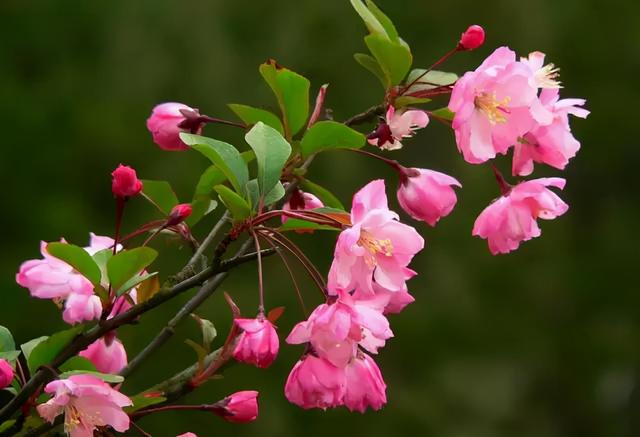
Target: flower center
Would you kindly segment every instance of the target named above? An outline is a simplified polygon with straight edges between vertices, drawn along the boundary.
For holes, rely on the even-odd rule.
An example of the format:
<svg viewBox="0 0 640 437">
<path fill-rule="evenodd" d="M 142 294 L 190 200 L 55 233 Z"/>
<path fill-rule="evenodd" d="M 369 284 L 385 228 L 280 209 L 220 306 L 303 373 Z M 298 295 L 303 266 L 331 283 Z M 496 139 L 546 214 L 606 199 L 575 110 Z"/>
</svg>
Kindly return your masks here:
<svg viewBox="0 0 640 437">
<path fill-rule="evenodd" d="M 559 69 L 554 64 L 550 63 L 539 69 L 535 72 L 535 76 L 538 86 L 542 88 L 562 88 L 561 83 L 557 78 L 559 77 Z"/>
<path fill-rule="evenodd" d="M 507 106 L 511 99 L 508 96 L 498 102 L 495 92 L 490 93 L 482 92 L 475 96 L 474 102 L 475 106 L 486 115 L 490 123 L 494 125 L 497 123 L 503 123 L 507 121 L 505 114 L 509 113 Z"/>
<path fill-rule="evenodd" d="M 372 234 L 365 230 L 361 230 L 360 237 L 358 241 L 358 245 L 366 249 L 368 253 L 364 256 L 366 262 L 371 268 L 377 264 L 376 259 L 376 255 L 381 254 L 385 256 L 392 256 L 393 246 L 390 239 L 376 239 Z"/>
</svg>

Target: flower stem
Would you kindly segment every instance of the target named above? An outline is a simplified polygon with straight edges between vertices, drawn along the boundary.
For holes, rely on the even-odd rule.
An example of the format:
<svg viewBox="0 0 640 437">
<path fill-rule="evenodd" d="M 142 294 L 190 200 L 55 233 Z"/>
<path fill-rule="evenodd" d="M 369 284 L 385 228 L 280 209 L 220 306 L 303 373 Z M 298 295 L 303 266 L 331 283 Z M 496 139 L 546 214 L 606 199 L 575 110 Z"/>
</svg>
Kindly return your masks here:
<svg viewBox="0 0 640 437">
<path fill-rule="evenodd" d="M 259 241 L 256 233 L 252 231 L 252 235 L 254 242 L 255 246 L 257 255 L 258 279 L 259 291 L 259 316 L 263 316 L 265 311 L 264 300 L 264 294 L 263 273 L 261 251 Z"/>
<path fill-rule="evenodd" d="M 416 78 L 410 83 L 402 88 L 398 95 L 403 95 L 407 90 L 420 81 L 425 75 L 431 71 L 437 66 L 444 62 L 456 53 L 461 50 L 459 46 L 455 46 L 457 47 L 448 52 L 428 68 L 420 75 Z"/>
</svg>

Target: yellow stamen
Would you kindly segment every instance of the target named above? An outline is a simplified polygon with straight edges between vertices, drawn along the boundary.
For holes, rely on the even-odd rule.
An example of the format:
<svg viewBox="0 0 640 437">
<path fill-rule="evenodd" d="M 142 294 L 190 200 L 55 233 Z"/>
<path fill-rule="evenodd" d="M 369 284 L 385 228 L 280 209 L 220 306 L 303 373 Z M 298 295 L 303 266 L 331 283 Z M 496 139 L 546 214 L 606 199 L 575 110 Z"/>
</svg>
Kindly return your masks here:
<svg viewBox="0 0 640 437">
<path fill-rule="evenodd" d="M 376 259 L 376 254 L 382 254 L 385 256 L 392 256 L 393 246 L 390 239 L 375 239 L 370 233 L 365 230 L 362 230 L 358 241 L 358 245 L 366 249 L 368 253 L 364 259 L 371 268 L 377 264 Z"/>
<path fill-rule="evenodd" d="M 508 96 L 498 102 L 495 92 L 491 93 L 481 92 L 475 98 L 474 103 L 476 107 L 486 115 L 490 123 L 494 125 L 497 123 L 503 123 L 507 121 L 505 114 L 508 113 L 507 106 L 511 100 Z"/>
<path fill-rule="evenodd" d="M 550 63 L 539 69 L 535 74 L 536 79 L 538 84 L 541 88 L 562 88 L 561 83 L 557 78 L 559 77 L 559 68 L 555 67 L 554 63 Z"/>
</svg>

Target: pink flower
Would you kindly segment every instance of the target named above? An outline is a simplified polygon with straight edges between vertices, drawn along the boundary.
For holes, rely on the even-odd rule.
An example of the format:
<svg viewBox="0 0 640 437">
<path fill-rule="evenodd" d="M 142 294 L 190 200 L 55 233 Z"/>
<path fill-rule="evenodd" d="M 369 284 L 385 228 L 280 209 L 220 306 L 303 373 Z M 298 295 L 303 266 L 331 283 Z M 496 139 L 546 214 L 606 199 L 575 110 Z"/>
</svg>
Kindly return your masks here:
<svg viewBox="0 0 640 437">
<path fill-rule="evenodd" d="M 374 360 L 366 354 L 360 353 L 358 357 L 351 362 L 345 369 L 346 383 L 346 387 L 344 395 L 344 404 L 349 410 L 364 413 L 368 406 L 377 411 L 387 402 L 386 395 L 386 385 L 379 369 Z"/>
<path fill-rule="evenodd" d="M 474 235 L 488 240 L 489 248 L 492 254 L 507 253 L 518 248 L 521 242 L 540 236 L 541 232 L 537 224 L 537 218 L 549 220 L 564 214 L 568 209 L 568 205 L 546 187 L 551 186 L 563 189 L 566 181 L 561 178 L 541 178 L 520 183 L 511 189 L 509 193 L 502 196 L 482 211 L 475 222 L 473 230 Z"/>
<path fill-rule="evenodd" d="M 545 54 L 541 52 L 537 51 L 529 54 L 528 58 L 521 57 L 521 62 L 529 67 L 532 71 L 533 75 L 532 79 L 535 87 L 545 89 L 558 89 L 562 87 L 560 82 L 556 79 L 559 77 L 559 69 L 552 63 L 544 65 Z"/>
<path fill-rule="evenodd" d="M 477 25 L 471 25 L 461 36 L 460 40 L 458 45 L 460 49 L 467 50 L 473 50 L 481 46 L 484 42 L 485 38 L 485 34 L 484 30 L 481 26 Z"/>
<path fill-rule="evenodd" d="M 279 348 L 279 339 L 274 325 L 268 320 L 263 317 L 253 319 L 235 319 L 235 323 L 244 331 L 239 336 L 233 355 L 236 360 L 254 365 L 260 368 L 266 368 L 274 361 L 277 356 Z"/>
<path fill-rule="evenodd" d="M 573 137 L 569 124 L 569 114 L 585 119 L 590 112 L 580 107 L 586 103 L 584 99 L 567 99 L 559 100 L 559 94 L 558 89 L 543 89 L 540 96 L 541 104 L 551 112 L 553 118 L 549 125 L 537 125 L 529 132 L 524 135 L 515 145 L 512 170 L 513 175 L 527 176 L 533 172 L 534 162 L 544 163 L 558 169 L 564 169 L 570 159 L 575 156 L 580 147 L 580 143 Z"/>
<path fill-rule="evenodd" d="M 105 236 L 100 236 L 90 232 L 90 242 L 89 246 L 83 248 L 92 256 L 96 253 L 102 250 L 108 249 L 112 249 L 115 242 L 113 238 Z M 118 252 L 122 249 L 122 245 L 118 244 L 117 251 Z"/>
<path fill-rule="evenodd" d="M 66 323 L 73 324 L 99 319 L 102 313 L 102 304 L 100 298 L 91 291 L 87 293 L 71 293 L 67 298 L 65 302 L 65 308 L 63 312 L 63 319 Z"/>
<path fill-rule="evenodd" d="M 399 222 L 397 214 L 388 209 L 384 180 L 375 180 L 368 184 L 355 194 L 351 212 L 351 227 L 341 232 L 338 238 L 328 279 L 328 290 L 332 295 L 357 289 L 362 293 L 374 294 L 374 282 L 390 291 L 397 291 L 405 289 L 405 282 L 416 273 L 407 267 L 414 255 L 424 247 L 424 241 L 414 228 Z"/>
<path fill-rule="evenodd" d="M 346 381 L 344 369 L 337 368 L 327 360 L 309 355 L 305 355 L 297 362 L 288 377 L 285 386 L 285 395 L 289 401 L 304 409 L 317 408 L 326 409 L 342 405 Z"/>
<path fill-rule="evenodd" d="M 310 193 L 304 192 L 300 190 L 294 190 L 289 200 L 283 205 L 282 209 L 285 211 L 290 211 L 307 210 L 319 208 L 325 207 L 322 201 L 314 195 Z M 288 217 L 284 215 L 281 216 L 282 223 L 285 223 L 288 219 Z"/>
<path fill-rule="evenodd" d="M 171 211 L 168 218 L 167 223 L 168 226 L 172 226 L 182 222 L 192 214 L 192 208 L 191 204 L 177 204 Z"/>
<path fill-rule="evenodd" d="M 257 391 L 241 391 L 233 394 L 221 401 L 222 408 L 217 410 L 219 415 L 229 422 L 238 423 L 244 423 L 252 421 L 256 419 L 258 414 L 258 405 L 257 401 L 258 393 Z"/>
<path fill-rule="evenodd" d="M 80 352 L 79 356 L 83 357 L 91 361 L 99 372 L 110 374 L 118 374 L 128 363 L 126 350 L 120 340 L 113 337 L 109 343 L 104 337 L 93 342 L 87 349 Z"/>
<path fill-rule="evenodd" d="M 184 433 L 177 436 L 175 437 L 198 437 L 197 434 L 190 432 L 186 432 L 188 433 Z"/>
<path fill-rule="evenodd" d="M 59 414 L 65 413 L 64 430 L 72 437 L 91 437 L 95 428 L 103 426 L 111 426 L 115 431 L 122 432 L 128 430 L 130 422 L 129 417 L 121 408 L 132 405 L 131 399 L 113 389 L 103 381 L 92 375 L 75 375 L 65 379 L 52 381 L 46 385 L 45 392 L 54 395 L 50 400 L 37 406 L 37 410 L 41 417 L 52 424 Z"/>
<path fill-rule="evenodd" d="M 389 150 L 394 150 L 402 148 L 402 143 L 399 141 L 405 138 L 413 137 L 415 129 L 426 127 L 429 121 L 428 115 L 424 111 L 418 110 L 410 110 L 396 113 L 395 109 L 391 104 L 387 110 L 385 122 L 380 124 L 376 130 L 368 136 L 368 140 L 369 144 L 377 146 L 382 149 Z"/>
<path fill-rule="evenodd" d="M 528 66 L 516 61 L 514 52 L 506 47 L 499 47 L 475 71 L 466 73 L 454 86 L 448 108 L 455 113 L 452 126 L 454 130 L 458 147 L 467 161 L 474 164 L 481 163 L 493 158 L 498 154 L 503 154 L 516 142 L 519 137 L 530 130 L 536 120 L 546 120 L 549 116 L 548 111 L 544 110 L 537 100 L 537 88 L 532 80 L 533 74 Z"/>
<path fill-rule="evenodd" d="M 13 369 L 11 365 L 8 361 L 4 359 L 0 359 L 0 390 L 10 385 L 12 382 L 14 375 Z"/>
<path fill-rule="evenodd" d="M 371 307 L 384 314 L 394 314 L 399 313 L 409 304 L 415 301 L 414 297 L 407 291 L 406 284 L 403 289 L 396 291 L 390 291 L 374 283 L 373 286 L 375 294 L 362 293 L 357 290 L 352 295 L 353 299 L 359 303 Z"/>
<path fill-rule="evenodd" d="M 178 136 L 182 132 L 200 133 L 203 125 L 201 121 L 198 120 L 199 114 L 198 110 L 180 103 L 169 102 L 155 106 L 147 122 L 147 128 L 152 134 L 153 140 L 160 148 L 170 151 L 179 151 L 188 150 L 189 148 Z"/>
<path fill-rule="evenodd" d="M 398 201 L 405 212 L 415 219 L 423 221 L 434 227 L 441 217 L 448 215 L 453 209 L 457 200 L 456 194 L 452 186 L 462 186 L 455 178 L 429 169 L 407 169 L 397 193 Z"/>
<path fill-rule="evenodd" d="M 137 178 L 136 171 L 131 167 L 120 164 L 112 173 L 112 191 L 115 197 L 124 199 L 132 197 L 138 194 L 143 188 L 142 182 Z"/>
</svg>

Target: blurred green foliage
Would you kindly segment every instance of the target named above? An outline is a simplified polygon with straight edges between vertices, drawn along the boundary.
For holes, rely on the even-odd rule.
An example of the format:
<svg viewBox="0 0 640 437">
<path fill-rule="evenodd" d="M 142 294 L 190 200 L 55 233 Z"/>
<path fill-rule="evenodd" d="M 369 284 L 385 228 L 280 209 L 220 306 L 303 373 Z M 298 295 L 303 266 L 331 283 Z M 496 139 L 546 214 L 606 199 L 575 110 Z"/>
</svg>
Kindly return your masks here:
<svg viewBox="0 0 640 437">
<path fill-rule="evenodd" d="M 267 371 L 238 365 L 188 398 L 187 402 L 212 402 L 237 389 L 261 390 L 261 416 L 257 422 L 241 427 L 202 413 L 165 413 L 143 419 L 140 424 L 155 436 L 171 436 L 191 430 L 205 436 L 234 434 L 246 436 L 409 435 L 447 437 L 640 436 L 640 296 L 636 282 L 638 203 L 636 166 L 640 158 L 634 115 L 640 95 L 636 74 L 640 71 L 640 5 L 629 1 L 564 0 L 427 2 L 379 0 L 379 5 L 391 16 L 404 39 L 412 46 L 415 67 L 426 67 L 456 43 L 460 33 L 471 23 L 483 24 L 488 36 L 484 48 L 459 55 L 446 64 L 446 69 L 460 73 L 475 68 L 494 47 L 507 44 L 523 55 L 538 49 L 562 69 L 563 96 L 588 98 L 589 120 L 574 120 L 573 127 L 584 148 L 565 173 L 569 183 L 562 196 L 572 207 L 567 215 L 543 225 L 543 237 L 527 243 L 510 256 L 491 257 L 484 242 L 469 236 L 474 217 L 498 193 L 488 167 L 466 165 L 456 150 L 451 132 L 434 122 L 396 156 L 405 162 L 448 172 L 463 182 L 458 208 L 434 230 L 418 224 L 429 244 L 413 265 L 421 274 L 410 284 L 417 302 L 391 321 L 396 336 L 377 358 L 388 384 L 389 405 L 380 412 L 361 415 L 342 411 L 304 411 L 288 404 L 282 393 L 283 383 L 301 348 L 285 347 L 279 360 Z M 135 166 L 142 178 L 170 180 L 183 202 L 189 200 L 199 176 L 208 165 L 198 153 L 165 153 L 153 145 L 143 123 L 154 104 L 163 101 L 185 102 L 212 116 L 233 117 L 226 104 L 232 102 L 278 110 L 257 69 L 269 57 L 311 79 L 311 93 L 328 82 L 327 104 L 340 121 L 381 101 L 378 81 L 353 60 L 353 53 L 364 51 L 364 26 L 347 1 L 253 0 L 141 0 L 83 1 L 3 0 L 0 4 L 0 123 L 2 127 L 2 250 L 0 254 L 1 320 L 20 342 L 65 328 L 58 311 L 50 302 L 31 299 L 12 279 L 21 261 L 38 256 L 38 241 L 64 238 L 84 246 L 90 233 L 111 234 L 115 206 L 110 194 L 110 171 L 120 162 Z M 374 177 L 389 177 L 390 198 L 395 183 L 384 165 L 342 152 L 330 152 L 313 163 L 311 179 L 334 190 L 347 205 L 353 191 Z M 199 335 L 196 323 L 189 323 L 123 387 L 131 394 L 195 361 L 195 355 L 182 341 Z M 301 315 L 284 269 L 274 256 L 266 262 L 267 306 L 288 306 L 280 322 L 282 338 Z M 184 296 L 118 333 L 132 355 L 142 348 L 188 296 Z M 233 275 L 224 287 L 249 315 L 257 305 L 256 267 L 248 264 Z M 334 239 L 326 234 L 296 238 L 325 272 Z M 166 239 L 154 245 L 161 253 L 157 265 L 166 277 L 189 256 Z M 219 332 L 226 332 L 231 317 L 220 294 L 203 306 L 198 314 L 214 321 Z M 127 230 L 158 215 L 140 199 L 125 212 Z M 206 135 L 242 146 L 242 135 L 231 127 L 209 126 Z M 308 306 L 320 300 L 310 282 L 300 276 Z M 209 216 L 196 231 L 201 236 L 213 219 Z M 538 175 L 559 174 L 544 169 Z"/>
</svg>

